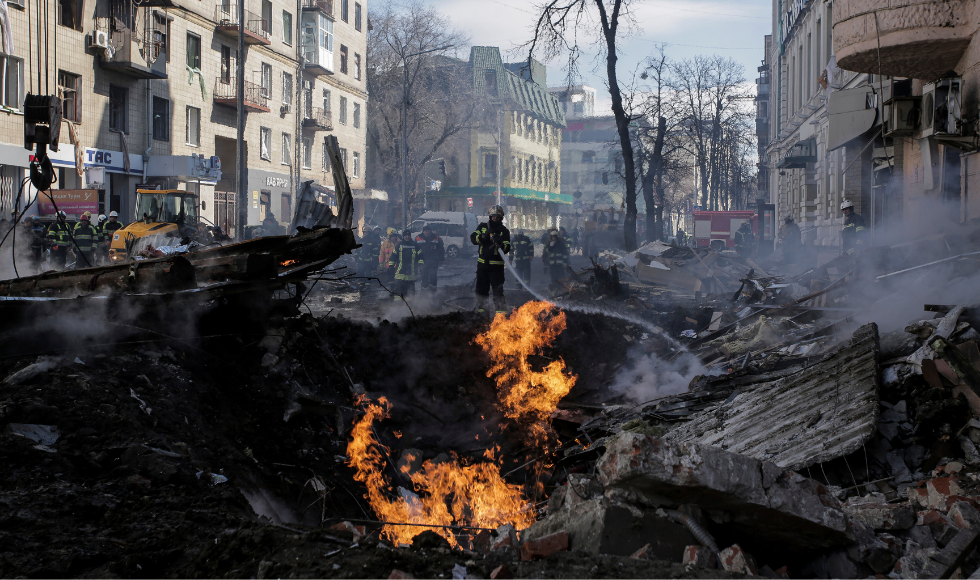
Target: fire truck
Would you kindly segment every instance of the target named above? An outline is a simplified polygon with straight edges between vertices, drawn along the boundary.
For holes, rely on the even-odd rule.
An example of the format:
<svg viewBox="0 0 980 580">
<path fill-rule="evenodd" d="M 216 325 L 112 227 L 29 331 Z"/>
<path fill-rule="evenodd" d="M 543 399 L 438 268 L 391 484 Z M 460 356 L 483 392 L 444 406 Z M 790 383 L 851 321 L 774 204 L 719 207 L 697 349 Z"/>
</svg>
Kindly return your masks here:
<svg viewBox="0 0 980 580">
<path fill-rule="evenodd" d="M 773 242 L 776 235 L 775 212 L 774 204 L 759 203 L 756 209 L 730 211 L 693 211 L 694 225 L 693 239 L 696 247 L 709 247 L 718 251 L 735 247 L 735 235 L 742 223 L 750 222 L 757 244 L 757 254 L 766 255 L 773 250 Z"/>
</svg>

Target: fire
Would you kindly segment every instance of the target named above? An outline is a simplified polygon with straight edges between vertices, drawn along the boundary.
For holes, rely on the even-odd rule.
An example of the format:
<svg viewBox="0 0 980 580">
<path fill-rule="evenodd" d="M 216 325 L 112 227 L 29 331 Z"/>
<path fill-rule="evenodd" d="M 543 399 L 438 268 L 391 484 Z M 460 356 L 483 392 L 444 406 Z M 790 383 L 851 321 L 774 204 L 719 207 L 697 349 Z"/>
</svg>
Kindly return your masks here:
<svg viewBox="0 0 980 580">
<path fill-rule="evenodd" d="M 298 263 L 300 261 L 297 259 L 289 259 L 281 262 L 280 265 L 282 267 L 286 267 L 294 265 Z"/>
<path fill-rule="evenodd" d="M 549 418 L 556 408 L 558 403 L 574 386 L 577 377 L 565 372 L 565 363 L 560 359 L 551 362 L 540 371 L 534 370 L 528 360 L 528 356 L 541 354 L 544 348 L 551 345 L 559 334 L 566 328 L 566 314 L 553 305 L 545 302 L 528 302 L 509 316 L 497 314 L 488 330 L 474 339 L 489 355 L 493 363 L 486 375 L 495 379 L 498 387 L 498 397 L 505 416 L 528 427 L 528 441 L 543 446 L 547 438 Z"/>
<path fill-rule="evenodd" d="M 405 465 L 403 471 L 412 481 L 414 494 L 399 487 L 396 491 L 384 476 L 387 449 L 377 441 L 372 426 L 375 421 L 388 417 L 391 406 L 383 396 L 377 403 L 364 404 L 365 415 L 355 424 L 347 450 L 351 466 L 356 470 L 355 479 L 364 483 L 367 489 L 366 498 L 380 520 L 393 522 L 445 526 L 457 525 L 492 528 L 509 523 L 522 530 L 536 521 L 533 513 L 519 486 L 506 483 L 501 475 L 492 449 L 485 453 L 486 462 L 470 464 L 455 457 L 450 461 L 436 464 L 429 460 L 424 462 L 420 471 L 411 474 Z M 414 536 L 428 529 L 444 536 L 454 547 L 459 543 L 449 529 L 439 527 L 397 526 L 383 526 L 382 535 L 395 543 L 410 544 Z"/>
</svg>

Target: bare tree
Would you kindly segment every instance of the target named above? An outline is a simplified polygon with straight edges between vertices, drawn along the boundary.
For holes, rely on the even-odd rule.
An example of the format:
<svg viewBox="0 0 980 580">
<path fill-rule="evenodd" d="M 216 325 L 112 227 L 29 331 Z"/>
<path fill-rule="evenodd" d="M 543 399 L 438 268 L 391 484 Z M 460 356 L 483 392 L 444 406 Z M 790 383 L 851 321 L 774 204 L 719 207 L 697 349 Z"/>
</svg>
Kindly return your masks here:
<svg viewBox="0 0 980 580">
<path fill-rule="evenodd" d="M 700 205 L 712 211 L 730 205 L 720 194 L 723 184 L 728 178 L 725 171 L 732 139 L 739 139 L 748 129 L 747 119 L 749 114 L 741 101 L 749 96 L 745 85 L 744 68 L 731 58 L 699 56 L 675 63 L 671 68 L 672 90 L 677 100 L 683 119 L 683 127 L 688 142 L 687 146 L 695 160 L 700 197 Z"/>
<path fill-rule="evenodd" d="M 637 215 L 636 192 L 636 176 L 632 137 L 629 129 L 630 119 L 624 107 L 623 98 L 617 75 L 617 40 L 632 21 L 629 11 L 632 0 L 549 0 L 537 6 L 538 15 L 532 39 L 523 47 L 528 50 L 529 62 L 539 51 L 546 62 L 560 56 L 567 56 L 567 72 L 570 86 L 577 76 L 578 60 L 581 54 L 580 42 L 596 38 L 602 46 L 606 63 L 606 76 L 624 164 L 626 214 L 624 221 L 624 242 L 627 250 L 636 249 L 636 223 Z"/>
<path fill-rule="evenodd" d="M 367 83 L 371 97 L 368 101 L 367 135 L 374 156 L 368 176 L 370 186 L 400 192 L 408 190 L 409 206 L 419 198 L 421 179 L 427 163 L 439 157 L 470 124 L 479 110 L 477 100 L 472 98 L 472 84 L 464 70 L 466 63 L 450 56 L 464 48 L 469 40 L 454 28 L 446 18 L 419 0 L 413 0 L 402 5 L 385 4 L 371 11 L 371 27 L 368 34 L 367 61 L 369 65 Z M 402 204 L 389 204 L 389 223 L 393 223 Z"/>
</svg>

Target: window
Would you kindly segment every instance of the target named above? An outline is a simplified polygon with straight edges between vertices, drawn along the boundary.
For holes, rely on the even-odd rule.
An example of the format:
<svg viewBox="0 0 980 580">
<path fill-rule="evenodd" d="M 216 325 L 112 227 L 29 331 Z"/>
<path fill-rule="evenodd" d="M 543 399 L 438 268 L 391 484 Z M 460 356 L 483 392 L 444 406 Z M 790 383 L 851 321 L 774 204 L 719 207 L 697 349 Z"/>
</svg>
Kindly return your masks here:
<svg viewBox="0 0 980 580">
<path fill-rule="evenodd" d="M 328 89 L 323 89 L 322 93 L 323 103 L 323 108 L 324 112 L 328 114 L 331 110 L 331 91 Z"/>
<path fill-rule="evenodd" d="M 487 69 L 484 74 L 484 78 L 487 90 L 491 96 L 495 96 L 499 95 L 498 94 L 496 70 Z"/>
<path fill-rule="evenodd" d="M 292 214 L 291 205 L 291 196 L 288 194 L 281 194 L 281 204 L 280 217 L 287 220 L 291 219 Z"/>
<path fill-rule="evenodd" d="M 170 101 L 166 99 L 154 96 L 153 99 L 153 138 L 157 140 L 166 141 L 170 141 Z"/>
<path fill-rule="evenodd" d="M 329 146 L 327 138 L 325 136 L 322 146 L 322 168 L 324 172 L 331 172 L 331 166 L 329 152 Z"/>
<path fill-rule="evenodd" d="M 341 0 L 341 19 L 345 22 L 349 22 L 349 7 L 348 0 Z"/>
<path fill-rule="evenodd" d="M 484 154 L 483 178 L 496 178 L 497 168 L 497 154 Z"/>
<path fill-rule="evenodd" d="M 77 30 L 82 30 L 82 26 L 81 17 L 83 13 L 82 0 L 59 0 L 59 24 L 63 26 Z"/>
<path fill-rule="evenodd" d="M 305 79 L 303 81 L 303 98 L 302 96 L 305 118 L 313 118 L 313 81 Z"/>
<path fill-rule="evenodd" d="M 272 4 L 270 0 L 262 0 L 262 31 L 267 35 L 271 36 L 272 32 Z"/>
<path fill-rule="evenodd" d="M 302 143 L 303 147 L 303 162 L 302 167 L 305 169 L 310 169 L 312 165 L 312 140 L 309 138 L 304 138 Z"/>
<path fill-rule="evenodd" d="M 352 168 L 352 174 L 351 172 L 353 178 L 359 178 L 360 172 L 360 156 L 359 152 L 353 152 L 352 157 L 353 157 Z"/>
<path fill-rule="evenodd" d="M 170 21 L 166 15 L 158 14 L 154 14 L 153 40 L 154 44 L 154 56 L 158 58 L 161 54 L 166 56 L 166 62 L 170 62 L 170 45 L 169 41 L 170 33 Z"/>
<path fill-rule="evenodd" d="M 348 161 L 348 151 L 344 148 L 340 148 L 340 156 L 342 164 L 344 168 L 345 172 L 349 172 Z"/>
<path fill-rule="evenodd" d="M 272 68 L 270 64 L 262 63 L 261 68 L 261 93 L 264 98 L 271 98 L 272 88 Z"/>
<path fill-rule="evenodd" d="M 231 47 L 225 45 L 221 45 L 220 82 L 224 84 L 230 84 L 231 58 Z"/>
<path fill-rule="evenodd" d="M 196 35 L 188 33 L 187 38 L 187 58 L 186 62 L 187 66 L 193 69 L 200 69 L 201 65 L 201 38 Z"/>
<path fill-rule="evenodd" d="M 59 71 L 58 76 L 58 83 L 61 94 L 63 109 L 63 118 L 70 121 L 77 123 L 81 122 L 81 77 L 64 71 Z"/>
<path fill-rule="evenodd" d="M 341 45 L 340 52 L 340 69 L 343 74 L 348 74 L 348 49 L 346 45 Z"/>
<path fill-rule="evenodd" d="M 201 111 L 199 108 L 188 106 L 186 109 L 186 135 L 185 140 L 186 144 L 197 147 L 200 146 L 200 127 Z"/>
<path fill-rule="evenodd" d="M 361 78 L 361 58 L 359 54 L 355 53 L 354 58 L 354 75 L 355 79 L 360 80 Z"/>
<path fill-rule="evenodd" d="M 353 128 L 360 128 L 360 119 L 361 105 L 357 103 L 353 103 Z"/>
<path fill-rule="evenodd" d="M 346 125 L 347 123 L 347 99 L 344 95 L 340 97 L 339 123 Z"/>
<path fill-rule="evenodd" d="M 265 160 L 271 160 L 271 129 L 266 127 L 260 127 L 260 157 Z"/>
<path fill-rule="evenodd" d="M 355 30 L 360 31 L 362 30 L 362 7 L 360 3 L 355 3 L 354 16 L 354 22 Z"/>
<path fill-rule="evenodd" d="M 128 132 L 127 120 L 128 89 L 114 85 L 110 85 L 109 92 L 109 126 L 110 130 L 115 130 L 124 132 Z"/>
<path fill-rule="evenodd" d="M 293 41 L 293 33 L 292 14 L 284 10 L 282 13 L 283 39 L 284 44 L 292 45 Z"/>
<path fill-rule="evenodd" d="M 590 150 L 591 151 L 585 151 L 582 156 L 582 163 L 595 163 L 595 152 Z"/>
<path fill-rule="evenodd" d="M 292 86 L 293 78 L 291 74 L 283 72 L 283 95 L 282 99 L 284 107 L 286 107 L 287 111 L 291 110 L 292 98 Z"/>
<path fill-rule="evenodd" d="M 9 56 L 5 57 L 0 56 L 0 72 L 3 78 L 3 89 L 2 94 L 3 106 L 20 110 L 23 98 L 21 92 L 21 88 L 23 85 L 23 61 L 19 59 Z M 79 109 L 79 119 L 81 118 Z"/>
<path fill-rule="evenodd" d="M 282 144 L 281 165 L 291 165 L 291 136 L 286 133 L 282 133 Z"/>
</svg>

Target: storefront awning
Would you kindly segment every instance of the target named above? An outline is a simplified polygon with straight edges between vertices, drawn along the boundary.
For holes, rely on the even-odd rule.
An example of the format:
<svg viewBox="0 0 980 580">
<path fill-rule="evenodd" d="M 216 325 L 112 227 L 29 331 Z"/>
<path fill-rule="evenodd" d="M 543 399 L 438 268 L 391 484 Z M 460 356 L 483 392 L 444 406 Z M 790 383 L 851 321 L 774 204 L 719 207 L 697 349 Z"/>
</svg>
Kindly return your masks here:
<svg viewBox="0 0 980 580">
<path fill-rule="evenodd" d="M 504 187 L 501 192 L 503 197 L 572 205 L 573 199 L 572 194 L 559 194 L 523 188 L 510 188 Z M 430 197 L 495 197 L 497 188 L 489 187 L 448 187 L 438 191 L 430 191 L 426 193 Z"/>
<path fill-rule="evenodd" d="M 827 150 L 830 151 L 843 146 L 848 142 L 864 134 L 874 126 L 877 119 L 876 96 L 872 88 L 865 86 L 859 88 L 836 91 L 830 94 L 828 105 L 829 121 L 829 129 Z"/>
</svg>

